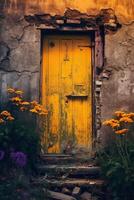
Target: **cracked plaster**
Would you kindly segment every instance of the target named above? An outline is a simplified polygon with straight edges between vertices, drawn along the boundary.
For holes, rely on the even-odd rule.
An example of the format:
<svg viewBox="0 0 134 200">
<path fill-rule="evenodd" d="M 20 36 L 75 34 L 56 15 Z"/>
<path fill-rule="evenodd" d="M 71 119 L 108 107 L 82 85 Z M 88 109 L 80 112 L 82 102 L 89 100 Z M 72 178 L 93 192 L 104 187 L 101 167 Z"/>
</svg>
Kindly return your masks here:
<svg viewBox="0 0 134 200">
<path fill-rule="evenodd" d="M 134 97 L 134 53 L 134 23 L 132 22 L 129 24 L 122 24 L 122 28 L 117 31 L 113 33 L 109 32 L 105 36 L 105 61 L 103 71 L 96 76 L 97 81 L 96 84 L 96 110 L 98 117 L 96 120 L 96 127 L 102 143 L 107 143 L 109 140 L 110 135 L 109 135 L 104 127 L 101 127 L 101 122 L 106 119 L 112 117 L 113 112 L 117 110 L 123 110 L 134 111 L 134 105 L 133 101 Z M 24 16 L 4 16 L 1 20 L 0 27 L 1 25 L 0 42 L 0 89 L 0 101 L 5 103 L 7 97 L 5 92 L 8 86 L 20 88 L 24 90 L 26 94 L 26 98 L 37 99 L 38 101 L 40 94 L 39 88 L 40 80 L 40 64 L 41 60 L 40 53 L 40 30 L 37 30 L 33 23 L 32 25 L 24 19 Z"/>
</svg>

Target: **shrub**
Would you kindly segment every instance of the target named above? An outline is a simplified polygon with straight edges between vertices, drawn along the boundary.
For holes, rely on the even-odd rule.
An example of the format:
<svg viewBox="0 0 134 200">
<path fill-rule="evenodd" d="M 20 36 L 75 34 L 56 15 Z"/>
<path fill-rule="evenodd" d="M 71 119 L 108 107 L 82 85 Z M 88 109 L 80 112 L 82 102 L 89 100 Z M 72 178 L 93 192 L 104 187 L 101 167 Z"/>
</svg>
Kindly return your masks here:
<svg viewBox="0 0 134 200">
<path fill-rule="evenodd" d="M 11 88 L 9 88 L 7 92 L 8 92 L 9 96 L 9 100 L 7 104 L 1 106 L 0 117 L 0 165 L 2 169 L 4 164 L 7 167 L 22 167 L 22 168 L 26 166 L 26 164 L 31 166 L 32 167 L 36 161 L 38 155 L 40 151 L 41 146 L 40 139 L 40 135 L 39 135 L 36 123 L 38 117 L 42 117 L 46 115 L 47 113 L 46 109 L 40 104 L 36 101 L 25 101 L 23 97 L 23 91 Z"/>
<path fill-rule="evenodd" d="M 31 183 L 30 182 L 29 177 L 23 174 L 19 173 L 19 175 L 17 174 L 13 174 L 12 176 L 4 177 L 0 177 L 0 200 L 45 200 L 43 199 L 48 200 L 47 195 L 44 191 L 44 187 L 42 186 L 38 186 Z"/>
<path fill-rule="evenodd" d="M 127 113 L 119 111 L 117 111 L 114 118 L 109 120 L 106 120 L 103 124 L 111 127 L 113 131 L 115 142 L 111 146 L 107 147 L 100 152 L 99 153 L 99 158 L 102 168 L 102 170 L 103 174 L 108 181 L 108 186 L 111 192 L 112 196 L 112 200 L 130 200 L 134 199 L 134 192 L 133 188 L 134 182 L 134 152 L 133 133 L 134 117 L 134 113 Z"/>
</svg>

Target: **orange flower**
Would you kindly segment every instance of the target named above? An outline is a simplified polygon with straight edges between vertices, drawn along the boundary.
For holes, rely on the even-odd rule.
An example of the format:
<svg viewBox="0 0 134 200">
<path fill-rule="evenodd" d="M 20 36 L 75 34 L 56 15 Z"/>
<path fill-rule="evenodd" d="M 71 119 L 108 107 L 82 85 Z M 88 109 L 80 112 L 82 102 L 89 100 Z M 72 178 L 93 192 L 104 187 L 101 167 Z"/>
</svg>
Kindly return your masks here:
<svg viewBox="0 0 134 200">
<path fill-rule="evenodd" d="M 110 126 L 113 128 L 119 127 L 120 126 L 119 121 L 114 119 L 109 119 L 111 120 L 107 120 L 103 122 L 103 125 Z"/>
<path fill-rule="evenodd" d="M 41 115 L 46 115 L 48 113 L 47 110 L 46 110 L 42 107 L 43 106 L 39 104 L 32 109 L 30 109 L 30 112 L 35 113 Z"/>
<path fill-rule="evenodd" d="M 30 103 L 25 101 L 20 104 L 22 105 L 30 105 Z"/>
<path fill-rule="evenodd" d="M 115 131 L 115 133 L 120 135 L 125 134 L 128 132 L 128 129 L 121 129 L 123 130 L 119 130 Z"/>
<path fill-rule="evenodd" d="M 129 112 L 129 117 L 134 117 L 134 113 L 132 111 L 130 114 Z"/>
<path fill-rule="evenodd" d="M 7 92 L 13 94 L 11 93 L 15 93 L 15 90 L 13 88 L 9 88 L 8 87 Z"/>
<path fill-rule="evenodd" d="M 22 95 L 23 93 L 23 91 L 19 90 L 18 90 L 14 92 L 18 95 Z"/>
<path fill-rule="evenodd" d="M 38 102 L 37 101 L 33 101 L 32 100 L 31 105 L 34 106 L 38 105 Z"/>
<path fill-rule="evenodd" d="M 27 108 L 22 106 L 21 108 L 20 106 L 20 109 L 22 112 L 27 110 Z"/>
<path fill-rule="evenodd" d="M 1 117 L 0 120 L 0 124 L 4 123 L 4 121 Z"/>
<path fill-rule="evenodd" d="M 122 117 L 126 117 L 130 118 L 134 117 L 134 113 L 126 113 L 122 115 Z"/>
<path fill-rule="evenodd" d="M 30 112 L 34 113 L 38 113 L 39 112 L 35 109 L 30 109 Z"/>
<path fill-rule="evenodd" d="M 110 125 L 112 126 L 110 127 L 115 128 L 120 126 L 120 124 L 116 123 L 114 123 Z"/>
<path fill-rule="evenodd" d="M 118 121 L 123 122 L 130 123 L 134 122 L 130 117 L 123 117 Z"/>
<path fill-rule="evenodd" d="M 1 115 L 6 117 L 11 116 L 11 113 L 5 110 L 6 111 L 3 111 L 0 113 Z"/>
<path fill-rule="evenodd" d="M 122 111 L 116 111 L 115 114 L 117 117 L 122 117 L 125 113 Z"/>
<path fill-rule="evenodd" d="M 41 106 L 39 105 L 37 105 L 33 108 L 36 109 L 37 111 L 41 111 Z"/>
<path fill-rule="evenodd" d="M 49 113 L 47 111 L 43 111 L 38 114 L 40 115 L 47 115 Z"/>
<path fill-rule="evenodd" d="M 18 102 L 17 103 L 22 101 L 23 100 L 19 97 L 12 97 L 10 100 L 14 102 Z"/>
<path fill-rule="evenodd" d="M 12 121 L 14 120 L 14 117 L 10 116 L 9 117 L 8 115 L 7 120 Z"/>
</svg>

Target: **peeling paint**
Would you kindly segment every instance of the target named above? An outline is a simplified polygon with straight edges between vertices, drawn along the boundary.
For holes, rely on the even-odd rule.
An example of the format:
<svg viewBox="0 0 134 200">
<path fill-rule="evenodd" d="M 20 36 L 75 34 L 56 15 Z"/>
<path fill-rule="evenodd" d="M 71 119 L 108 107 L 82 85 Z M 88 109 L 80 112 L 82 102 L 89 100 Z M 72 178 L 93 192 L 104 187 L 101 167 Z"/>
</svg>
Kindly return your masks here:
<svg viewBox="0 0 134 200">
<path fill-rule="evenodd" d="M 33 98 L 38 100 L 40 95 L 40 88 L 39 86 L 41 73 L 40 68 L 41 61 L 40 52 L 41 37 L 40 30 L 36 29 L 39 26 L 44 25 L 50 27 L 50 20 L 52 28 L 55 24 L 57 28 L 64 26 L 72 26 L 76 27 L 80 24 L 87 23 L 90 27 L 97 26 L 104 26 L 106 31 L 105 40 L 104 52 L 105 58 L 103 65 L 103 68 L 98 68 L 95 77 L 98 82 L 96 82 L 94 94 L 96 102 L 96 118 L 95 123 L 97 135 L 101 137 L 103 143 L 109 141 L 109 136 L 107 132 L 105 132 L 101 126 L 101 122 L 105 119 L 111 117 L 113 112 L 120 109 L 125 109 L 129 111 L 134 111 L 134 85 L 133 81 L 134 73 L 134 55 L 133 51 L 134 41 L 134 2 L 131 0 L 122 0 L 124 1 L 111 0 L 107 2 L 104 0 L 99 1 L 97 0 L 86 0 L 82 2 L 81 0 L 58 1 L 44 0 L 0 0 L 0 9 L 4 7 L 4 12 L 0 14 L 0 27 L 1 25 L 0 42 L 0 101 L 5 102 L 7 98 L 5 91 L 9 86 L 14 87 L 18 86 L 24 90 L 28 98 Z M 75 142 L 77 142 L 73 136 L 73 130 L 70 134 Z M 122 28 L 119 28 L 118 24 L 122 24 Z M 62 136 L 66 138 L 66 133 Z M 71 142 L 66 142 L 66 146 Z"/>
<path fill-rule="evenodd" d="M 3 0 L 1 3 L 1 7 L 3 7 L 8 10 L 9 13 L 13 13 L 11 12 L 17 13 L 21 11 L 22 12 L 26 14 L 41 12 L 40 13 L 46 12 L 44 13 L 50 13 L 53 15 L 58 14 L 62 15 L 66 8 L 70 7 L 70 8 L 79 10 L 82 12 L 89 13 L 92 15 L 96 15 L 99 11 L 100 9 L 105 8 L 103 9 L 111 8 L 115 10 L 116 14 L 122 22 L 126 22 L 126 23 L 131 21 L 134 20 L 134 4 L 133 0 L 124 0 L 120 1 L 116 0 L 108 0 L 110 1 L 102 0 L 83 0 L 85 1 L 77 0 L 67 0 L 69 1 L 63 0 L 20 0 Z"/>
</svg>

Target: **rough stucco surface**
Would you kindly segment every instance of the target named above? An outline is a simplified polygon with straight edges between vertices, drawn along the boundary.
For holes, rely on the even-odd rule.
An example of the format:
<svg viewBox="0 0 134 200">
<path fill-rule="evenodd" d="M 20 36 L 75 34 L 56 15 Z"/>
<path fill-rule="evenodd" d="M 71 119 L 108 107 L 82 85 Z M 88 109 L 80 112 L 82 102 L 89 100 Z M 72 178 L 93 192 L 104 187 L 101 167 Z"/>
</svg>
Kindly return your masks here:
<svg viewBox="0 0 134 200">
<path fill-rule="evenodd" d="M 39 98 L 39 83 L 40 77 L 39 79 L 40 73 L 40 31 L 35 28 L 34 26 L 30 26 L 25 20 L 19 17 L 9 17 L 4 16 L 1 20 L 1 24 L 0 45 L 0 81 L 1 79 L 0 86 L 1 88 L 0 93 L 0 97 L 1 101 L 5 101 L 6 100 L 6 96 L 5 92 L 8 87 L 17 87 L 25 90 L 26 95 L 28 98 L 37 99 Z"/>
<path fill-rule="evenodd" d="M 62 8 L 69 7 L 78 9 L 91 14 L 91 10 L 95 13 L 95 4 L 98 11 L 101 8 L 105 7 L 106 1 L 92 1 L 89 7 L 89 1 L 84 1 L 83 6 L 77 1 L 62 1 L 57 1 L 60 3 L 53 3 L 56 1 L 37 1 L 29 1 L 24 5 L 24 0 L 20 1 L 20 7 L 17 0 L 2 1 L 8 3 L 3 5 L 8 7 L 0 18 L 0 89 L 0 101 L 2 102 L 6 101 L 7 97 L 5 92 L 8 87 L 16 87 L 24 90 L 27 98 L 35 99 L 39 100 L 40 70 L 40 64 L 41 60 L 40 51 L 40 46 L 41 42 L 40 31 L 34 26 L 25 21 L 24 17 L 24 13 L 19 14 L 19 7 L 23 8 L 27 14 L 28 13 L 49 12 L 53 14 L 64 11 Z M 109 7 L 115 8 L 117 15 L 122 21 L 122 28 L 116 32 L 106 34 L 105 39 L 105 65 L 103 70 L 97 78 L 99 82 L 99 90 L 97 91 L 98 99 L 97 110 L 99 117 L 97 120 L 97 124 L 98 132 L 101 137 L 103 143 L 109 141 L 109 136 L 103 126 L 100 130 L 100 122 L 111 117 L 114 111 L 119 110 L 134 111 L 134 45 L 134 24 L 132 21 L 134 18 L 132 15 L 133 7 L 131 3 L 123 0 L 119 5 L 119 1 L 110 1 L 107 5 Z"/>
<path fill-rule="evenodd" d="M 110 77 L 106 78 L 102 78 L 103 82 L 101 89 L 101 119 L 102 121 L 111 117 L 112 117 L 113 112 L 117 111 L 118 110 L 130 111 L 130 112 L 134 111 L 134 23 L 130 24 L 132 25 L 123 25 L 121 29 L 113 35 L 110 34 L 106 35 L 105 40 L 105 52 L 106 62 L 104 68 L 104 73 L 108 73 Z M 101 130 L 101 137 L 103 141 L 108 142 L 109 138 L 109 136 L 107 133 L 106 128 L 103 127 Z"/>
<path fill-rule="evenodd" d="M 120 0 L 122 1 L 116 0 L 108 0 L 110 1 L 104 0 L 83 0 L 85 1 L 77 0 L 1 0 L 1 4 L 8 10 L 8 13 L 17 13 L 19 9 L 19 11 L 25 12 L 25 14 L 35 13 L 40 12 L 44 12 L 52 14 L 52 15 L 59 14 L 63 15 L 63 12 L 64 14 L 66 8 L 70 8 L 79 10 L 79 11 L 94 15 L 94 14 L 98 13 L 99 10 L 103 8 L 110 8 L 114 9 L 121 21 L 128 22 L 132 20 L 134 20 L 134 1 L 132 0 Z"/>
</svg>

